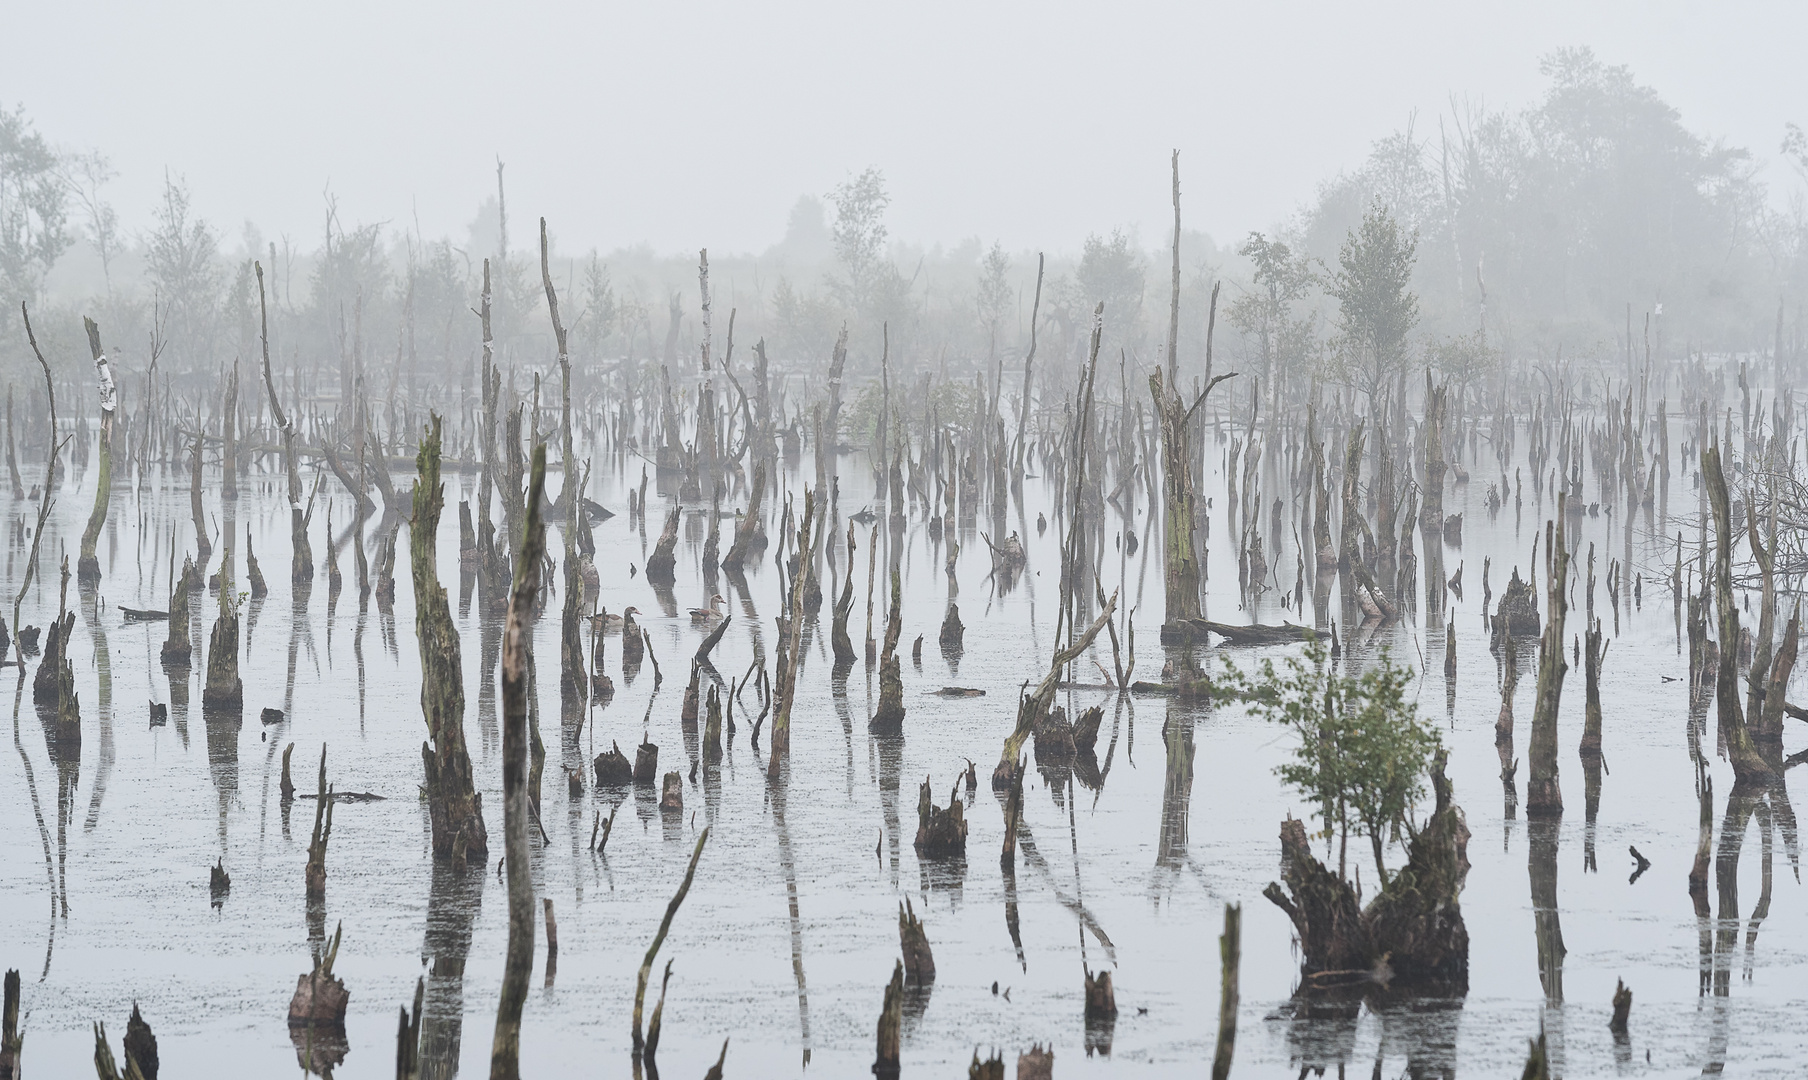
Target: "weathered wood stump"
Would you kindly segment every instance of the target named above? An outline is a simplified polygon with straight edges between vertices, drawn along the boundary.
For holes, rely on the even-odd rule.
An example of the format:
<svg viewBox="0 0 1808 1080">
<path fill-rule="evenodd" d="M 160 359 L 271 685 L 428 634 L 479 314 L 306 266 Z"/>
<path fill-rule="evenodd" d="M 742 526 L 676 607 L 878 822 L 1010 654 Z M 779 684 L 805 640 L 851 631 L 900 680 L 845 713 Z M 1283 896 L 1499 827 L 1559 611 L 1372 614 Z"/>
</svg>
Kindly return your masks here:
<svg viewBox="0 0 1808 1080">
<path fill-rule="evenodd" d="M 934 981 L 936 973 L 932 950 L 922 923 L 914 914 L 914 910 L 908 899 L 899 908 L 899 930 L 905 975 L 910 983 L 918 985 L 928 984 Z"/>
<path fill-rule="evenodd" d="M 341 940 L 342 925 L 336 929 L 331 943 L 317 960 L 311 972 L 300 975 L 289 1009 L 288 1022 L 291 1028 L 316 1028 L 343 1029 L 350 994 L 343 982 L 332 973 Z"/>
<path fill-rule="evenodd" d="M 1020 1054 L 1016 1076 L 1018 1080 L 1053 1080 L 1053 1067 L 1055 1056 L 1052 1046 L 1046 1049 L 1039 1044 L 1034 1044 L 1030 1050 Z"/>
<path fill-rule="evenodd" d="M 1409 844 L 1407 865 L 1395 874 L 1364 910 L 1359 911 L 1353 886 L 1316 860 L 1302 822 L 1289 818 L 1281 829 L 1284 894 L 1279 884 L 1271 883 L 1262 894 L 1288 914 L 1300 938 L 1306 989 L 1314 991 L 1341 983 L 1371 982 L 1433 992 L 1464 992 L 1467 988 L 1467 935 L 1458 899 L 1467 870 L 1466 843 L 1470 835 L 1460 809 L 1452 802 L 1450 784 L 1443 774 L 1444 756 L 1440 752 L 1431 771 L 1437 808 Z"/>
<path fill-rule="evenodd" d="M 638 748 L 632 775 L 633 782 L 637 785 L 652 786 L 658 777 L 658 746 L 649 742 L 643 742 Z"/>
<path fill-rule="evenodd" d="M 934 806 L 931 792 L 930 779 L 926 777 L 919 794 L 919 827 L 915 836 L 914 849 L 921 858 L 943 858 L 964 856 L 968 829 L 962 803 L 951 794 L 950 805 L 945 809 Z"/>
<path fill-rule="evenodd" d="M 964 625 L 961 620 L 957 603 L 950 601 L 939 635 L 939 642 L 944 653 L 960 654 L 964 648 Z"/>
<path fill-rule="evenodd" d="M 620 750 L 618 743 L 612 743 L 612 749 L 596 756 L 593 762 L 594 781 L 598 787 L 613 786 L 624 786 L 632 782 L 634 774 L 632 765 Z"/>
</svg>

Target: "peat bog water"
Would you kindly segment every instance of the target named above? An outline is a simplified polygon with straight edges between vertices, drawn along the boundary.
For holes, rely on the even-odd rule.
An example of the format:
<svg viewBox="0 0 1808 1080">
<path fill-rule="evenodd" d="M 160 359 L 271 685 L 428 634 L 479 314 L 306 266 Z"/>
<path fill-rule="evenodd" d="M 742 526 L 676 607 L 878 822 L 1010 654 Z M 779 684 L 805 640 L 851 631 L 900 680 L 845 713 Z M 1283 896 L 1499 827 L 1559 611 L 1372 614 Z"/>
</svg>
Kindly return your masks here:
<svg viewBox="0 0 1808 1080">
<path fill-rule="evenodd" d="M 703 1076 L 728 1037 L 728 1077 L 867 1076 L 881 999 L 898 951 L 898 903 L 910 899 L 935 949 L 937 980 L 905 1001 L 903 1075 L 961 1076 L 973 1053 L 1053 1044 L 1058 1075 L 1202 1076 L 1216 1039 L 1222 906 L 1243 903 L 1241 1005 L 1234 1075 L 1516 1076 L 1542 1023 L 1561 1076 L 1802 1075 L 1808 984 L 1808 913 L 1786 780 L 1725 827 L 1732 771 L 1714 752 L 1712 719 L 1691 721 L 1686 646 L 1667 581 L 1679 529 L 1694 550 L 1700 495 L 1681 466 L 1655 516 L 1583 515 L 1571 548 L 1642 576 L 1639 604 L 1623 589 L 1602 677 L 1605 770 L 1594 824 L 1584 814 L 1581 665 L 1569 672 L 1559 725 L 1566 814 L 1553 827 L 1506 814 L 1493 735 L 1501 678 L 1482 613 L 1483 558 L 1496 598 L 1555 510 L 1549 491 L 1488 514 L 1489 460 L 1446 495 L 1445 513 L 1465 515 L 1462 545 L 1444 550 L 1445 575 L 1465 566 L 1465 598 L 1449 595 L 1458 673 L 1444 680 L 1444 621 L 1418 605 L 1391 627 L 1340 626 L 1346 665 L 1385 649 L 1417 670 L 1417 707 L 1441 722 L 1456 796 L 1472 832 L 1463 909 L 1471 941 L 1469 994 L 1336 1021 L 1288 1017 L 1299 968 L 1289 920 L 1260 893 L 1278 875 L 1280 821 L 1310 811 L 1274 774 L 1292 736 L 1241 709 L 1094 690 L 1062 691 L 1067 713 L 1103 704 L 1096 773 L 1031 769 L 1015 876 L 1001 873 L 1002 810 L 986 778 L 1014 721 L 1019 687 L 1047 671 L 1058 599 L 1060 518 L 1051 478 L 1029 476 L 1005 527 L 1023 535 L 1029 569 L 1009 592 L 997 591 L 979 528 L 962 526 L 955 590 L 967 634 L 957 661 L 936 646 L 951 584 L 917 507 L 894 541 L 879 507 L 880 570 L 902 543 L 905 722 L 901 741 L 869 737 L 877 673 L 864 663 L 832 685 L 827 602 L 810 627 L 792 729 L 789 784 L 769 787 L 744 693 L 720 772 L 701 770 L 678 722 L 688 662 L 703 634 L 686 613 L 720 591 L 733 620 L 713 659 L 725 680 L 775 653 L 777 511 L 767 502 L 773 544 L 739 589 L 702 577 L 706 506 L 685 507 L 675 589 L 662 598 L 640 575 L 661 517 L 642 527 L 625 512 L 640 460 L 600 460 L 589 493 L 616 514 L 594 528 L 604 608 L 637 607 L 664 675 L 622 675 L 618 634 L 604 638 L 616 696 L 561 732 L 556 600 L 536 627 L 538 722 L 549 753 L 532 877 L 556 910 L 560 947 L 553 979 L 540 936 L 521 1038 L 524 1076 L 629 1075 L 634 976 L 704 826 L 712 833 L 660 957 L 673 962 L 657 1068 L 668 1077 Z M 204 720 L 198 682 L 214 598 L 196 595 L 196 667 L 166 726 L 149 724 L 149 704 L 173 701 L 158 655 L 166 624 L 127 622 L 118 608 L 165 608 L 171 550 L 193 552 L 186 474 L 172 470 L 118 485 L 101 545 L 99 590 L 69 589 L 83 733 L 79 762 L 53 758 L 28 692 L 13 694 L 12 752 L 0 754 L 0 960 L 24 976 L 24 1067 L 37 1077 L 89 1075 L 95 1019 L 117 1040 L 135 1000 L 156 1032 L 166 1077 L 280 1075 L 299 1068 L 285 1013 L 314 937 L 344 927 L 337 968 L 352 993 L 339 1077 L 389 1076 L 397 1015 L 424 974 L 426 1075 L 486 1075 L 507 934 L 507 891 L 497 872 L 502 830 L 494 645 L 501 628 L 460 588 L 456 502 L 475 496 L 476 477 L 449 473 L 438 555 L 462 642 L 468 740 L 492 840 L 489 867 L 435 867 L 421 782 L 420 667 L 404 545 L 392 614 L 359 602 L 348 549 L 346 590 L 329 611 L 323 578 L 298 612 L 287 581 L 288 519 L 280 472 L 255 472 L 235 505 L 206 494 L 207 515 L 232 535 L 239 581 L 248 528 L 271 592 L 247 605 L 242 635 L 243 721 Z M 1102 581 L 1135 616 L 1137 678 L 1160 677 L 1161 547 L 1144 492 L 1130 517 L 1107 511 Z M 1280 606 L 1295 577 L 1294 525 L 1269 550 L 1280 583 L 1246 609 L 1239 600 L 1221 440 L 1209 440 L 1200 497 L 1212 499 L 1207 616 L 1227 623 L 1314 618 Z M 322 744 L 337 790 L 383 796 L 335 807 L 324 918 L 310 926 L 302 885 L 313 804 L 280 802 L 281 752 L 292 741 L 297 787 L 311 793 Z M 47 627 L 57 611 L 57 553 L 74 547 L 92 500 L 92 468 L 59 491 L 21 623 Z M 589 759 L 616 742 L 630 755 L 643 737 L 659 745 L 661 768 L 686 772 L 683 812 L 661 812 L 654 794 L 597 789 Z M 927 776 L 937 801 L 972 799 L 964 863 L 921 862 L 912 850 L 917 792 Z M 1703 828 L 1691 739 L 1698 737 L 1712 777 L 1712 913 L 1700 919 L 1686 881 Z M 843 455 L 831 548 L 844 575 L 847 516 L 870 504 L 871 464 Z M 1562 962 L 1541 977 L 1533 893 L 1536 867 L 1553 870 Z M 11 499 L 0 587 L 11 597 L 22 578 L 36 504 Z M 1113 971 L 1120 1016 L 1089 1031 L 1082 1013 L 1084 968 Z M 1606 1023 L 1617 978 L 1635 990 L 1629 1046 L 1617 1048 Z M 860 525 L 853 637 L 861 641 L 870 529 Z M 604 855 L 589 850 L 595 821 L 622 803 Z M 218 858 L 232 877 L 230 896 L 212 906 L 207 874 Z M 884 634 L 884 573 L 873 599 L 874 636 Z M 559 764 L 584 771 L 583 794 L 570 796 Z M 957 780 L 971 759 L 982 777 L 974 796 Z M 945 685 L 984 689 L 985 697 L 933 697 Z M 1287 648 L 1228 650 L 1244 664 Z M 783 476 L 799 502 L 809 465 Z M 323 513 L 315 512 L 315 559 L 324 554 Z M 1520 687 L 1521 749 L 1532 689 Z M 1634 881 L 1630 844 L 1652 862 Z M 1102 683 L 1089 657 L 1073 678 Z M 335 491 L 335 529 L 352 516 Z"/>
</svg>

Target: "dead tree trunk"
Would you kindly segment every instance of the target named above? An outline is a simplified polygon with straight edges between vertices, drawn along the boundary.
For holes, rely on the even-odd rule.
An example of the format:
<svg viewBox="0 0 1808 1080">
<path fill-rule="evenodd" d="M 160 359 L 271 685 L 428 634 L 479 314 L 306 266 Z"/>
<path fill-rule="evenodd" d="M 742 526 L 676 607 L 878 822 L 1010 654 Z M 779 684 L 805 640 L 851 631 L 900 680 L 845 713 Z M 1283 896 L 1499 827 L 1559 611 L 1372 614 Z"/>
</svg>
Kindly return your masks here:
<svg viewBox="0 0 1808 1080">
<path fill-rule="evenodd" d="M 1713 443 L 1702 451 L 1701 473 L 1712 512 L 1716 536 L 1714 556 L 1713 585 L 1717 610 L 1720 660 L 1716 681 L 1719 733 L 1738 781 L 1767 780 L 1776 772 L 1758 751 L 1739 702 L 1738 659 L 1740 636 L 1739 613 L 1732 584 L 1731 571 L 1732 529 L 1730 503 L 1716 434 Z"/>
<path fill-rule="evenodd" d="M 678 529 L 680 510 L 675 504 L 668 512 L 663 529 L 652 554 L 648 557 L 645 568 L 646 580 L 651 584 L 659 586 L 672 586 L 675 582 L 675 548 L 678 537 Z"/>
<path fill-rule="evenodd" d="M 181 575 L 172 582 L 169 610 L 169 631 L 161 650 L 161 661 L 166 668 L 175 667 L 186 669 L 191 665 L 192 647 L 190 623 L 189 582 L 196 572 L 193 561 L 185 558 Z"/>
<path fill-rule="evenodd" d="M 318 776 L 316 800 L 316 815 L 309 846 L 305 874 L 305 896 L 310 903 L 324 901 L 327 877 L 325 862 L 333 816 L 334 794 L 326 779 L 327 747 L 323 744 Z"/>
<path fill-rule="evenodd" d="M 210 635 L 206 679 L 202 699 L 204 709 L 236 713 L 242 708 L 243 687 L 236 650 L 239 639 L 239 616 L 237 598 L 232 577 L 230 537 L 222 548 L 222 562 L 219 570 L 220 594 L 219 611 Z"/>
<path fill-rule="evenodd" d="M 502 647 L 504 847 L 509 903 L 509 931 L 502 988 L 492 1047 L 491 1080 L 519 1080 L 520 1023 L 531 973 L 535 935 L 531 856 L 529 851 L 528 762 L 529 753 L 528 708 L 532 614 L 540 589 L 541 564 L 544 556 L 544 525 L 541 518 L 546 456 L 544 446 L 534 446 L 524 525 Z"/>
<path fill-rule="evenodd" d="M 429 736 L 422 747 L 434 855 L 461 867 L 471 860 L 482 862 L 487 856 L 487 833 L 463 732 L 464 696 L 460 639 L 450 613 L 447 594 L 437 575 L 437 532 L 445 499 L 440 469 L 442 418 L 432 413 L 429 428 L 417 452 L 418 478 L 414 487 L 410 550 L 413 588 L 416 601 L 416 630 L 422 666 L 421 705 Z"/>
<path fill-rule="evenodd" d="M 280 432 L 290 505 L 293 554 L 291 580 L 297 591 L 297 600 L 303 604 L 314 575 L 310 543 L 307 532 L 308 518 L 302 502 L 303 491 L 299 473 L 297 446 L 298 433 L 293 419 L 284 413 L 275 390 L 270 361 L 267 328 L 267 310 L 261 264 L 256 264 L 260 295 L 260 338 L 265 383 L 272 416 Z"/>
<path fill-rule="evenodd" d="M 559 499 L 552 512 L 556 520 L 573 521 L 578 508 L 578 473 L 571 419 L 571 367 L 567 344 L 567 332 L 561 320 L 556 292 L 550 273 L 546 220 L 542 217 L 540 221 L 541 266 L 544 289 L 554 330 L 561 381 L 561 416 L 562 484 Z"/>
<path fill-rule="evenodd" d="M 1530 772 L 1525 809 L 1529 817 L 1557 817 L 1562 815 L 1563 803 L 1559 782 L 1557 723 L 1562 688 L 1568 665 L 1564 658 L 1564 633 L 1567 604 L 1568 559 L 1565 541 L 1564 495 L 1558 495 L 1555 522 L 1547 522 L 1545 538 L 1547 591 L 1547 614 L 1540 647 L 1538 673 L 1528 752 Z"/>
<path fill-rule="evenodd" d="M 869 732 L 882 736 L 901 736 L 905 710 L 902 700 L 901 664 L 896 648 L 901 632 L 901 596 L 900 573 L 894 569 L 891 575 L 891 601 L 880 665 L 880 696 L 877 710 L 869 724 Z"/>
<path fill-rule="evenodd" d="M 857 547 L 855 537 L 855 523 L 850 521 L 848 527 L 846 572 L 841 596 L 834 605 L 831 638 L 836 667 L 844 671 L 854 663 L 857 656 L 847 629 L 847 623 L 854 601 L 854 557 Z"/>
<path fill-rule="evenodd" d="M 781 631 L 777 662 L 776 699 L 769 742 L 768 780 L 780 780 L 789 755 L 789 728 L 797 675 L 802 658 L 802 633 L 804 618 L 804 597 L 808 576 L 805 571 L 810 563 L 812 527 L 816 508 L 816 491 L 806 486 L 804 494 L 804 508 L 796 536 L 799 571 L 793 577 Z"/>
<path fill-rule="evenodd" d="M 109 362 L 102 349 L 98 326 L 92 319 L 84 317 L 84 323 L 97 375 L 99 405 L 101 410 L 98 474 L 94 508 L 82 535 L 77 573 L 78 580 L 85 583 L 97 583 L 101 577 L 96 553 L 97 540 L 107 518 L 112 482 L 112 449 L 117 393 Z"/>
</svg>

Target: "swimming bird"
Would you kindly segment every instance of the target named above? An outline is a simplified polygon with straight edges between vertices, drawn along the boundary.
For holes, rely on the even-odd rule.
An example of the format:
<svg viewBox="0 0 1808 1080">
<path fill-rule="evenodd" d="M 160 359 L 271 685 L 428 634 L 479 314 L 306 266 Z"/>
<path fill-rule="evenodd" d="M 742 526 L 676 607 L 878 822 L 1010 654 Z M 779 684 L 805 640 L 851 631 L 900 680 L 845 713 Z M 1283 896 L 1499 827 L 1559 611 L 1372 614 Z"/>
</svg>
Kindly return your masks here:
<svg viewBox="0 0 1808 1080">
<path fill-rule="evenodd" d="M 720 594 L 716 594 L 711 597 L 708 607 L 688 609 L 693 625 L 713 626 L 725 617 L 725 613 L 720 609 L 724 601 Z"/>
</svg>

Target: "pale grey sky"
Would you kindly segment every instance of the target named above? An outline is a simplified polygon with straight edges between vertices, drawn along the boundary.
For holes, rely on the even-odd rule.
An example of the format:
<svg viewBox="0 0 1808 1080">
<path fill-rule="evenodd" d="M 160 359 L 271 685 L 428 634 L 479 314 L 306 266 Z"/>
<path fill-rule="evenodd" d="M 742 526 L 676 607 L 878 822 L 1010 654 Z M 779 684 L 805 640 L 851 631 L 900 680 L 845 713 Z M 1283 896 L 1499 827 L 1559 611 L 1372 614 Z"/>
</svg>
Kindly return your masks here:
<svg viewBox="0 0 1808 1080">
<path fill-rule="evenodd" d="M 1276 222 L 1418 109 L 1420 132 L 1433 131 L 1452 94 L 1518 108 L 1539 94 L 1538 56 L 1562 45 L 1586 45 L 1656 88 L 1692 126 L 1774 159 L 1786 119 L 1808 124 L 1808 82 L 1799 60 L 1808 32 L 1808 4 L 1738 0 L 1714 2 L 1162 2 L 995 4 L 926 0 L 880 5 L 839 2 L 491 3 L 367 0 L 255 5 L 219 0 L 81 4 L 12 0 L 0 102 L 21 105 L 54 142 L 108 153 L 120 174 L 110 192 L 128 229 L 144 226 L 166 168 L 187 177 L 197 209 L 234 241 L 244 220 L 314 247 L 329 185 L 347 224 L 382 220 L 460 239 L 505 159 L 516 243 L 529 245 L 533 218 L 545 214 L 566 251 L 648 242 L 659 250 L 758 251 L 779 238 L 791 203 L 871 164 L 889 177 L 893 237 L 926 243 L 999 238 L 1010 248 L 1074 249 L 1088 232 L 1136 226 L 1151 247 L 1166 228 L 1168 149 L 1181 149 L 1187 223 L 1225 241 Z"/>
</svg>

